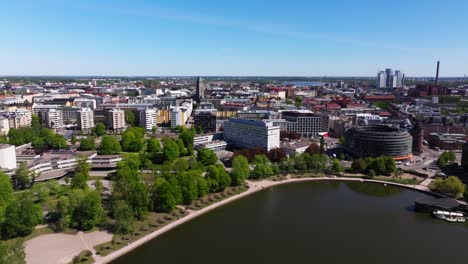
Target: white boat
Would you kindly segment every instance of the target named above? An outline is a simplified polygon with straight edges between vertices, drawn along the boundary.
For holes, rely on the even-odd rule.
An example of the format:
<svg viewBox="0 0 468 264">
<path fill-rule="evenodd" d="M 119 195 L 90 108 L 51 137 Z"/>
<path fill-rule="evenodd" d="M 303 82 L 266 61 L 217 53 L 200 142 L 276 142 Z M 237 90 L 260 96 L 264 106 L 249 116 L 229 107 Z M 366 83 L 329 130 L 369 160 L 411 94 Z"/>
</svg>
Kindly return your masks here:
<svg viewBox="0 0 468 264">
<path fill-rule="evenodd" d="M 453 212 L 438 210 L 437 210 L 433 212 L 433 214 L 434 216 L 439 219 L 444 220 L 451 222 L 458 222 L 462 223 L 466 221 L 466 219 L 463 213 L 457 212 Z"/>
</svg>

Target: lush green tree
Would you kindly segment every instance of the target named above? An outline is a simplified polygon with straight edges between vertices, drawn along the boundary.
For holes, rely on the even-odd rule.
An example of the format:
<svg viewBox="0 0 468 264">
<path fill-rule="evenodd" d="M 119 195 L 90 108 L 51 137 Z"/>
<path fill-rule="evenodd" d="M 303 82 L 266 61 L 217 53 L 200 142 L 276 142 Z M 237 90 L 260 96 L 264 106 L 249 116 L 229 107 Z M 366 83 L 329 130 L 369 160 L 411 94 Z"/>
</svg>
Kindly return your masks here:
<svg viewBox="0 0 468 264">
<path fill-rule="evenodd" d="M 187 151 L 182 140 L 182 138 L 181 140 L 180 138 L 175 141 L 177 145 L 179 150 L 180 156 L 185 156 L 187 153 Z"/>
<path fill-rule="evenodd" d="M 370 176 L 371 178 L 376 176 L 376 172 L 372 169 L 369 169 L 367 175 L 368 173 L 369 178 Z"/>
<path fill-rule="evenodd" d="M 383 157 L 377 157 L 368 165 L 368 169 L 370 169 L 374 170 L 377 175 L 381 175 L 385 173 L 385 158 Z"/>
<path fill-rule="evenodd" d="M 68 196 L 61 196 L 58 200 L 53 211 L 49 212 L 48 218 L 51 224 L 50 224 L 52 228 L 56 231 L 63 231 L 70 227 L 71 223 L 71 214 L 73 209 L 71 206 L 70 200 Z"/>
<path fill-rule="evenodd" d="M 130 189 L 128 195 L 125 200 L 129 205 L 132 209 L 134 213 L 136 218 L 140 220 L 147 216 L 150 201 L 149 194 L 147 187 L 145 183 L 141 181 L 135 181 L 131 183 Z"/>
<path fill-rule="evenodd" d="M 441 169 L 445 168 L 447 165 L 447 160 L 446 156 L 442 154 L 438 159 L 437 162 L 438 167 Z"/>
<path fill-rule="evenodd" d="M 112 212 L 113 210 L 113 217 L 115 220 L 113 227 L 113 231 L 118 234 L 128 234 L 134 231 L 134 221 L 135 223 L 134 213 L 131 208 L 126 202 L 119 200 L 119 201 L 114 202 Z"/>
<path fill-rule="evenodd" d="M 80 144 L 79 149 L 81 151 L 87 151 L 94 150 L 95 148 L 95 139 L 92 137 L 85 137 L 80 140 Z"/>
<path fill-rule="evenodd" d="M 365 161 L 366 160 L 360 159 L 354 159 L 352 163 L 351 167 L 354 172 L 364 172 L 366 169 L 367 165 Z"/>
<path fill-rule="evenodd" d="M 33 186 L 34 194 L 37 198 L 36 202 L 43 203 L 47 201 L 49 197 L 50 193 L 50 191 L 47 185 L 35 185 Z"/>
<path fill-rule="evenodd" d="M 306 153 L 302 154 L 302 157 L 303 155 L 305 162 L 306 160 L 308 170 L 319 172 L 320 172 L 324 171 L 327 167 L 328 158 L 326 155 L 320 154 L 309 155 Z"/>
<path fill-rule="evenodd" d="M 35 175 L 35 174 L 30 171 L 27 166 L 27 162 L 22 162 L 19 166 L 13 178 L 14 180 L 14 184 L 17 189 L 23 189 L 30 188 L 34 181 Z"/>
<path fill-rule="evenodd" d="M 194 145 L 194 140 L 195 130 L 193 129 L 182 129 L 184 130 L 180 133 L 179 138 L 180 139 L 182 140 L 185 147 L 187 148 Z"/>
<path fill-rule="evenodd" d="M 87 157 L 79 157 L 79 160 L 75 170 L 75 174 L 71 182 L 71 187 L 75 189 L 79 188 L 84 190 L 88 188 L 87 181 L 88 181 L 90 176 L 89 177 L 90 166 L 87 161 Z"/>
<path fill-rule="evenodd" d="M 160 153 L 162 150 L 161 144 L 159 140 L 155 138 L 152 138 L 147 141 L 147 147 L 146 151 L 149 153 Z"/>
<path fill-rule="evenodd" d="M 232 162 L 232 169 L 231 173 L 232 185 L 237 186 L 242 185 L 245 181 L 250 175 L 250 169 L 248 161 L 244 156 L 240 155 L 236 157 L 235 157 Z"/>
<path fill-rule="evenodd" d="M 103 136 L 101 142 L 100 146 L 98 150 L 98 154 L 101 155 L 113 155 L 122 152 L 121 146 L 117 140 L 114 137 L 110 136 Z"/>
<path fill-rule="evenodd" d="M 332 161 L 331 170 L 335 173 L 340 173 L 344 170 L 343 169 L 338 159 L 333 159 Z"/>
<path fill-rule="evenodd" d="M 176 159 L 172 164 L 172 170 L 175 171 L 186 171 L 190 168 L 189 164 L 187 160 L 183 158 L 178 158 L 180 159 Z"/>
<path fill-rule="evenodd" d="M 99 193 L 103 193 L 102 192 L 104 189 L 103 182 L 102 184 L 101 180 L 97 179 L 99 180 L 96 180 L 94 184 L 95 186 L 96 191 L 98 191 Z"/>
<path fill-rule="evenodd" d="M 462 195 L 465 191 L 465 186 L 461 180 L 458 177 L 454 176 L 450 176 L 449 178 L 443 179 L 439 178 L 434 181 L 434 189 L 440 192 L 456 197 Z"/>
<path fill-rule="evenodd" d="M 0 172 L 0 223 L 1 221 L 4 210 L 7 206 L 13 199 L 13 187 L 10 179 L 8 175 L 6 175 L 1 169 Z"/>
<path fill-rule="evenodd" d="M 173 195 L 171 191 L 171 187 L 169 182 L 165 179 L 161 177 L 158 177 L 151 188 L 151 196 L 152 208 L 157 212 L 164 212 L 169 213 L 175 208 L 176 204 L 176 200 Z"/>
<path fill-rule="evenodd" d="M 252 161 L 253 164 L 266 164 L 270 163 L 270 161 L 266 155 L 262 154 L 260 155 L 255 155 Z"/>
<path fill-rule="evenodd" d="M 77 141 L 76 135 L 73 134 L 71 137 L 70 141 L 72 145 L 75 145 Z"/>
<path fill-rule="evenodd" d="M 345 140 L 344 136 L 340 136 L 339 140 L 339 144 L 342 146 L 346 145 L 345 144 Z"/>
<path fill-rule="evenodd" d="M 212 150 L 205 148 L 201 148 L 197 150 L 197 160 L 206 166 L 213 165 L 215 165 L 218 159 L 216 155 Z"/>
<path fill-rule="evenodd" d="M 386 157 L 384 158 L 385 162 L 385 174 L 390 175 L 392 175 L 396 173 L 397 169 L 396 163 L 394 159 L 390 157 Z"/>
<path fill-rule="evenodd" d="M 122 149 L 127 152 L 138 152 L 142 149 L 143 145 L 144 138 L 145 132 L 143 128 L 137 127 L 131 127 L 122 133 L 122 142 L 121 140 Z"/>
<path fill-rule="evenodd" d="M 181 189 L 182 197 L 182 203 L 187 205 L 191 203 L 191 202 L 199 197 L 198 194 L 198 190 L 197 177 L 198 172 L 194 171 L 190 171 L 192 172 L 181 172 L 177 175 L 179 184 Z"/>
<path fill-rule="evenodd" d="M 136 118 L 134 112 L 130 110 L 125 110 L 125 117 L 126 123 L 130 126 L 135 126 L 136 124 Z"/>
<path fill-rule="evenodd" d="M 89 230 L 95 227 L 101 222 L 102 218 L 104 212 L 102 206 L 101 198 L 100 194 L 96 191 L 85 191 L 83 197 L 79 200 L 71 215 L 72 226 L 80 230 Z"/>
<path fill-rule="evenodd" d="M 297 156 L 294 160 L 294 166 L 296 170 L 301 171 L 306 171 L 307 169 L 307 163 L 303 155 L 299 156 Z"/>
<path fill-rule="evenodd" d="M 229 175 L 222 165 L 220 164 L 215 165 L 212 165 L 208 167 L 207 172 L 205 176 L 206 177 L 210 192 L 220 192 L 222 191 L 231 184 L 231 179 Z"/>
<path fill-rule="evenodd" d="M 19 239 L 17 239 L 7 244 L 8 243 L 0 242 L 0 263 L 3 264 L 26 264 L 25 260 L 26 254 L 25 254 L 23 241 Z"/>
<path fill-rule="evenodd" d="M 29 197 L 26 196 L 19 199 L 15 199 L 9 203 L 5 210 L 4 215 L 4 220 L 0 226 L 1 234 L 3 239 L 8 239 L 13 238 L 19 236 L 25 236 L 30 234 L 34 229 L 37 225 L 41 223 L 43 219 L 42 208 L 38 205 L 35 204 L 33 200 Z"/>
<path fill-rule="evenodd" d="M 164 148 L 163 146 L 163 152 L 164 160 L 169 161 L 173 161 L 178 158 L 180 154 L 179 149 L 176 143 L 172 140 L 168 138 L 164 138 L 163 141 Z"/>
<path fill-rule="evenodd" d="M 256 165 L 255 166 L 255 167 L 251 174 L 250 175 L 251 178 L 256 179 L 260 179 L 268 177 L 272 175 L 274 173 L 270 164 L 265 164 L 261 163 Z"/>
<path fill-rule="evenodd" d="M 100 137 L 106 134 L 106 126 L 102 123 L 97 123 L 95 127 L 93 128 L 93 132 L 99 137 Z"/>
</svg>

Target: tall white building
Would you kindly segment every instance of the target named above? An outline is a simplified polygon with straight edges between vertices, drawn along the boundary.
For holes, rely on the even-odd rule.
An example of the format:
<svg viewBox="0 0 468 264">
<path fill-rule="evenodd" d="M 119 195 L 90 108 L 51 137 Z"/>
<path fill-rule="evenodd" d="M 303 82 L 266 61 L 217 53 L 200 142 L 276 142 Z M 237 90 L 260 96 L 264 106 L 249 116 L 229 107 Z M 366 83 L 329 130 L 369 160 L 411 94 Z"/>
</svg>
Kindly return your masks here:
<svg viewBox="0 0 468 264">
<path fill-rule="evenodd" d="M 16 157 L 15 146 L 6 144 L 0 144 L 0 168 L 4 170 L 14 170 L 16 167 Z"/>
<path fill-rule="evenodd" d="M 0 117 L 0 135 L 7 135 L 9 131 L 9 121 L 7 117 L 1 116 Z"/>
<path fill-rule="evenodd" d="M 94 111 L 89 108 L 83 108 L 78 111 L 78 124 L 80 129 L 84 131 L 90 132 L 93 127 L 94 129 Z"/>
<path fill-rule="evenodd" d="M 404 79 L 405 75 L 399 70 L 395 70 L 394 74 L 392 69 L 387 69 L 384 71 L 379 71 L 377 75 L 377 79 L 376 86 L 378 88 L 399 88 L 403 87 L 404 83 Z"/>
<path fill-rule="evenodd" d="M 190 115 L 189 114 L 189 110 L 184 106 L 178 106 L 174 107 L 171 107 L 170 110 L 170 117 L 171 127 L 184 126 Z M 191 109 L 190 112 L 191 114 Z"/>
<path fill-rule="evenodd" d="M 262 148 L 268 151 L 275 148 L 279 148 L 280 144 L 280 126 L 273 126 L 273 122 L 266 120 L 261 121 L 257 120 L 237 119 L 230 119 L 229 121 L 224 123 L 224 137 L 225 141 L 238 147 L 247 148 Z"/>
<path fill-rule="evenodd" d="M 124 110 L 118 109 L 113 109 L 108 112 L 108 123 L 107 128 L 110 130 L 122 131 L 125 130 L 126 126 L 125 119 L 125 114 Z"/>
<path fill-rule="evenodd" d="M 47 127 L 54 129 L 59 129 L 63 127 L 64 126 L 63 117 L 62 111 L 57 109 L 48 109 L 50 110 L 44 113 L 44 114 Z"/>
<path fill-rule="evenodd" d="M 148 131 L 150 131 L 154 128 L 152 127 L 157 127 L 157 111 L 159 110 L 152 108 L 147 108 L 139 110 L 140 124 L 140 126 L 144 128 Z"/>
</svg>

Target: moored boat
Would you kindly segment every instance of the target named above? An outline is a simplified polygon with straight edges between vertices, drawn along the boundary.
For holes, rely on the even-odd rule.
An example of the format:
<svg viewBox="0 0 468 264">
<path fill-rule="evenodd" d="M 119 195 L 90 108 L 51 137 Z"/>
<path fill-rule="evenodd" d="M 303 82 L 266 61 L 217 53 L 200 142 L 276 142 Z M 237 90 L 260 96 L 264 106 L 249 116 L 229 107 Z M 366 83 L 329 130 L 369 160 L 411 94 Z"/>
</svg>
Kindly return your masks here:
<svg viewBox="0 0 468 264">
<path fill-rule="evenodd" d="M 439 219 L 444 220 L 450 222 L 461 222 L 461 223 L 466 221 L 466 219 L 463 213 L 459 212 L 452 212 L 440 210 L 437 210 L 433 212 L 433 216 Z"/>
</svg>

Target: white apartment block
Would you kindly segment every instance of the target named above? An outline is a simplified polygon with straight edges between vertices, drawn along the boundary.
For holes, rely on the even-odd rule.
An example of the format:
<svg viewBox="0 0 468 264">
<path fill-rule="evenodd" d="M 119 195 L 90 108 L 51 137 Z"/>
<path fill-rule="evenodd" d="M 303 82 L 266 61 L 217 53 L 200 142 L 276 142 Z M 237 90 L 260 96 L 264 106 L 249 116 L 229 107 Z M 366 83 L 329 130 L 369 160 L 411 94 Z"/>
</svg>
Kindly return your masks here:
<svg viewBox="0 0 468 264">
<path fill-rule="evenodd" d="M 0 135 L 7 135 L 9 131 L 9 119 L 7 117 L 1 116 L 0 117 Z"/>
<path fill-rule="evenodd" d="M 188 111 L 187 107 L 181 106 L 177 106 L 175 107 L 171 107 L 170 110 L 170 117 L 171 127 L 184 126 L 190 115 L 188 115 Z"/>
<path fill-rule="evenodd" d="M 230 119 L 229 121 L 224 123 L 224 139 L 230 144 L 243 148 L 262 148 L 268 151 L 272 149 L 280 147 L 280 126 L 274 126 L 272 122 L 265 120 L 261 121 L 241 119 Z"/>
<path fill-rule="evenodd" d="M 159 110 L 152 108 L 147 108 L 145 109 L 141 109 L 139 110 L 140 120 L 140 126 L 144 128 L 148 131 L 151 131 L 153 127 L 157 127 L 157 111 Z"/>
<path fill-rule="evenodd" d="M 50 110 L 44 113 L 46 123 L 49 128 L 55 129 L 59 129 L 63 127 L 64 125 L 62 111 L 61 111 L 57 109 L 48 109 Z"/>
<path fill-rule="evenodd" d="M 91 131 L 92 128 L 94 128 L 94 113 L 92 109 L 88 108 L 83 108 L 78 111 L 78 124 L 80 129 L 84 131 Z"/>
<path fill-rule="evenodd" d="M 16 169 L 16 157 L 15 146 L 6 144 L 0 144 L 0 168 L 4 170 L 12 170 Z"/>
<path fill-rule="evenodd" d="M 115 130 L 120 131 L 125 130 L 126 126 L 125 119 L 125 114 L 124 110 L 118 109 L 113 109 L 108 112 L 108 123 L 107 128 L 110 130 Z"/>
</svg>

